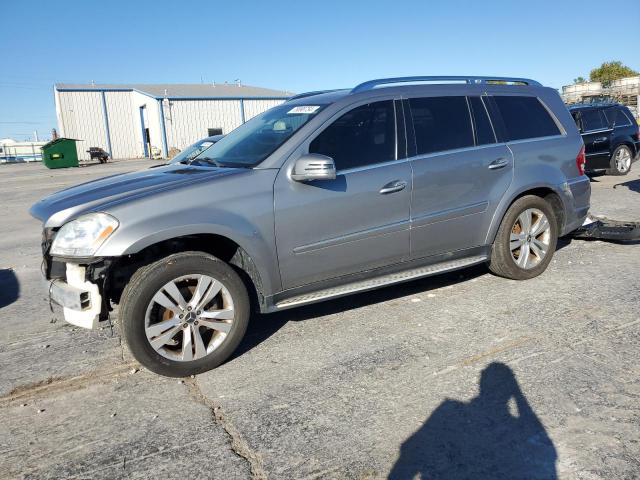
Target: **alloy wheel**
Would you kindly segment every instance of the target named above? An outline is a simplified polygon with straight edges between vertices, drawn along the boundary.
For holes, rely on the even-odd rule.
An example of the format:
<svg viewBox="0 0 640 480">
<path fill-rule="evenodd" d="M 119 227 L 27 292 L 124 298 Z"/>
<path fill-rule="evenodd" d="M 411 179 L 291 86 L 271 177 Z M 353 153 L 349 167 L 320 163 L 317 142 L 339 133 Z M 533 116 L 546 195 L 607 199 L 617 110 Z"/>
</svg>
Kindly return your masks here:
<svg viewBox="0 0 640 480">
<path fill-rule="evenodd" d="M 208 275 L 193 274 L 179 277 L 167 283 L 157 291 L 148 305 L 145 316 L 145 333 L 150 344 L 157 353 L 170 360 L 186 362 L 200 359 L 210 354 L 222 344 L 232 328 L 235 315 L 233 301 L 228 289 L 219 281 Z"/>
<path fill-rule="evenodd" d="M 517 218 L 512 227 L 510 237 L 510 249 L 513 261 L 520 267 L 527 270 L 535 267 L 543 261 L 548 252 L 551 239 L 551 225 L 546 215 L 540 210 L 536 208 L 530 208 L 523 211 Z"/>
<path fill-rule="evenodd" d="M 617 150 L 614 160 L 616 168 L 620 173 L 624 173 L 628 171 L 630 167 L 631 163 L 631 152 L 626 147 L 622 147 Z"/>
</svg>

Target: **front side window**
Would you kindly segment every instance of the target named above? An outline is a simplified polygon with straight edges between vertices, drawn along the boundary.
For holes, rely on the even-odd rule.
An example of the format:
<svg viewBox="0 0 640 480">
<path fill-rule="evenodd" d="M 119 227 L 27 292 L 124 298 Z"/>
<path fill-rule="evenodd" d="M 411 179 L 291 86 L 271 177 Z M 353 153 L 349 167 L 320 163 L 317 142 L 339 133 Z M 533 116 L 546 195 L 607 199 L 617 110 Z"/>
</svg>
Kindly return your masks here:
<svg viewBox="0 0 640 480">
<path fill-rule="evenodd" d="M 581 113 L 581 119 L 583 131 L 586 132 L 597 130 L 606 129 L 608 126 L 607 121 L 602 111 L 595 109 L 591 109 L 587 110 L 583 110 Z"/>
<path fill-rule="evenodd" d="M 293 105 L 285 103 L 261 113 L 232 131 L 227 135 L 195 158 L 199 164 L 208 163 L 221 166 L 252 167 L 263 161 L 286 141 L 299 129 L 321 111 L 326 105 Z"/>
<path fill-rule="evenodd" d="M 410 109 L 412 118 L 418 155 L 473 146 L 474 144 L 473 132 L 466 98 L 462 96 L 452 96 L 448 97 L 436 97 L 414 98 L 409 100 Z"/>
<path fill-rule="evenodd" d="M 367 104 L 357 107 L 340 117 L 329 126 L 312 141 L 309 147 L 309 153 L 316 153 L 332 157 L 338 171 L 389 161 L 396 159 L 396 130 L 394 102 L 390 100 Z"/>
<path fill-rule="evenodd" d="M 557 135 L 561 133 L 557 125 L 549 113 L 537 97 L 519 96 L 494 96 L 495 103 L 501 115 L 505 128 L 508 141 L 520 140 Z"/>
</svg>

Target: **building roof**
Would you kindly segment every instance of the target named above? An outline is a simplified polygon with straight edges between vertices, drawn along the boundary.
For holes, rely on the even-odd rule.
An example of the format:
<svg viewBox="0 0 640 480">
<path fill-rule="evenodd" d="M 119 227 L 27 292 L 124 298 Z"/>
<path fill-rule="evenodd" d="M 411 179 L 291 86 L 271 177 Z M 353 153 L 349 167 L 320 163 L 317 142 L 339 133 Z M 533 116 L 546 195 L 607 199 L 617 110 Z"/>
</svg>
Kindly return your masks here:
<svg viewBox="0 0 640 480">
<path fill-rule="evenodd" d="M 245 85 L 231 84 L 212 84 L 207 84 L 56 84 L 55 88 L 59 91 L 137 91 L 156 98 L 272 98 L 288 98 L 294 94 L 290 92 Z"/>
</svg>

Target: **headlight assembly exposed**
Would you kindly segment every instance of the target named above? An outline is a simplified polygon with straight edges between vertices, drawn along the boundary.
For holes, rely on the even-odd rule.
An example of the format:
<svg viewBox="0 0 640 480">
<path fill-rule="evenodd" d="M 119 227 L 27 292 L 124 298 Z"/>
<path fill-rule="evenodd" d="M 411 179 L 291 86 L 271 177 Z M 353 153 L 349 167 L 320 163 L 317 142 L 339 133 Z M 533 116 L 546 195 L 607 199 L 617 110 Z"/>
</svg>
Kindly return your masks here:
<svg viewBox="0 0 640 480">
<path fill-rule="evenodd" d="M 51 248 L 50 253 L 57 256 L 78 257 L 87 257 L 92 256 L 110 235 L 117 229 L 119 222 L 113 217 L 104 213 L 92 213 L 78 218 L 63 225 L 55 236 Z"/>
</svg>

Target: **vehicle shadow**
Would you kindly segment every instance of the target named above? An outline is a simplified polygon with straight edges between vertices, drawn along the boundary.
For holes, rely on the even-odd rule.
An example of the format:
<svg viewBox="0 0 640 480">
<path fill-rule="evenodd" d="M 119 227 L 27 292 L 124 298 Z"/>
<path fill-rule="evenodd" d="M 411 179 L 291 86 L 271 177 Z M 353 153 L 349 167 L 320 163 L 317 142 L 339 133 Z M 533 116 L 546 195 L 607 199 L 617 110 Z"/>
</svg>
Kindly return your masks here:
<svg viewBox="0 0 640 480">
<path fill-rule="evenodd" d="M 632 180 L 614 185 L 613 188 L 616 189 L 619 187 L 625 187 L 629 189 L 631 191 L 638 193 L 640 193 L 640 179 L 635 179 L 637 180 Z"/>
<path fill-rule="evenodd" d="M 479 395 L 468 402 L 448 399 L 441 403 L 425 422 L 422 427 L 402 444 L 399 457 L 387 478 L 394 480 L 415 478 L 452 480 L 459 479 L 543 479 L 550 480 L 557 479 L 556 463 L 557 452 L 543 425 L 532 409 L 521 390 L 512 370 L 504 363 L 492 363 L 481 372 Z"/>
<path fill-rule="evenodd" d="M 456 271 L 425 278 L 339 298 L 270 314 L 255 314 L 252 318 L 245 336 L 229 361 L 244 354 L 269 338 L 287 323 L 293 321 L 295 322 L 348 311 L 370 305 L 413 295 L 444 287 L 475 278 L 488 273 L 488 268 L 483 264 Z"/>
<path fill-rule="evenodd" d="M 20 284 L 13 270 L 11 269 L 0 269 L 0 308 L 10 305 L 18 299 L 20 295 Z"/>
</svg>

